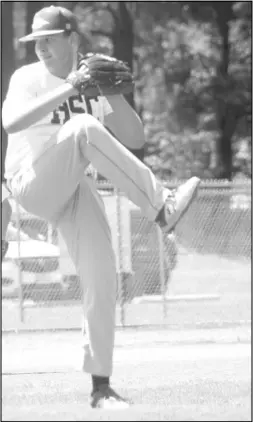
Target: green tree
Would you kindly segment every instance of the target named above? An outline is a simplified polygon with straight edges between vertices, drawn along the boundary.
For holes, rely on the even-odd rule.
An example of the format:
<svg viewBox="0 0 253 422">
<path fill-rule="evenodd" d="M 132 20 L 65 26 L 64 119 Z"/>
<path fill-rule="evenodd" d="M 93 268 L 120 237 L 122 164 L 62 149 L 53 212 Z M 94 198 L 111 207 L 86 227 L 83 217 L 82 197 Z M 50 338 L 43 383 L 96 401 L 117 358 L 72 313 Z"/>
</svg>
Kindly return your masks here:
<svg viewBox="0 0 253 422">
<path fill-rule="evenodd" d="M 207 85 L 199 96 L 205 106 L 205 110 L 211 109 L 213 118 L 207 122 L 217 129 L 216 151 L 217 155 L 217 165 L 214 173 L 216 177 L 223 178 L 231 180 L 233 175 L 233 162 L 236 148 L 235 143 L 244 128 L 244 135 L 248 136 L 250 131 L 251 105 L 251 73 L 250 68 L 251 46 L 251 25 L 252 7 L 250 2 L 199 2 L 189 3 L 189 8 L 191 15 L 195 21 L 207 26 L 210 33 L 210 49 L 211 55 L 205 66 L 209 66 L 210 58 L 215 59 L 212 73 Z"/>
<path fill-rule="evenodd" d="M 250 140 L 251 92 L 250 59 L 251 53 L 251 34 L 250 30 L 251 4 L 232 2 L 183 2 L 180 12 L 175 6 L 166 15 L 164 7 L 157 8 L 155 16 L 144 4 L 138 22 L 134 24 L 138 27 L 135 49 L 139 62 L 138 86 L 137 91 L 139 98 L 135 101 L 141 109 L 148 135 L 149 144 L 147 161 L 163 178 L 175 174 L 180 177 L 186 177 L 193 173 L 205 177 L 215 177 L 231 179 L 233 172 L 233 161 L 242 135 Z"/>
</svg>

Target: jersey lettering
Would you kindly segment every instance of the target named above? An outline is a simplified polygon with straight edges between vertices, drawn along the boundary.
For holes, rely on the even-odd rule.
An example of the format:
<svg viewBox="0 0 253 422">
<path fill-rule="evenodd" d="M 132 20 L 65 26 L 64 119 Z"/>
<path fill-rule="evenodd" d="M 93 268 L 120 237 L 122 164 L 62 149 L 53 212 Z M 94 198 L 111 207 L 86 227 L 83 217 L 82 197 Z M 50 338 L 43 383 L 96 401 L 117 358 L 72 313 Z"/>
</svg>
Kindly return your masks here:
<svg viewBox="0 0 253 422">
<path fill-rule="evenodd" d="M 51 120 L 51 123 L 54 124 L 60 124 L 61 122 L 60 123 L 59 113 L 57 111 L 57 109 L 53 111 L 53 116 Z"/>
<path fill-rule="evenodd" d="M 72 96 L 68 99 L 70 110 L 71 112 L 76 114 L 80 114 L 84 112 L 86 112 L 86 110 L 83 110 L 85 109 L 81 107 L 76 104 L 77 102 L 82 103 L 83 103 L 83 99 L 81 95 L 79 94 L 80 95 Z M 87 105 L 87 102 L 85 102 L 86 104 L 84 105 Z"/>
<path fill-rule="evenodd" d="M 63 117 L 64 115 L 63 119 L 64 119 L 62 123 L 64 124 L 65 123 L 70 119 L 70 113 L 68 104 L 65 100 L 65 102 L 61 104 L 58 108 L 58 110 L 63 112 Z"/>
<path fill-rule="evenodd" d="M 78 114 L 87 113 L 92 115 L 93 111 L 92 108 L 92 104 L 93 100 L 88 98 L 86 98 L 80 94 L 79 95 L 71 96 L 68 100 L 61 104 L 58 108 L 53 111 L 53 115 L 51 121 L 52 124 L 63 124 L 67 122 L 70 118 L 72 114 Z M 94 101 L 98 101 L 97 97 Z"/>
</svg>

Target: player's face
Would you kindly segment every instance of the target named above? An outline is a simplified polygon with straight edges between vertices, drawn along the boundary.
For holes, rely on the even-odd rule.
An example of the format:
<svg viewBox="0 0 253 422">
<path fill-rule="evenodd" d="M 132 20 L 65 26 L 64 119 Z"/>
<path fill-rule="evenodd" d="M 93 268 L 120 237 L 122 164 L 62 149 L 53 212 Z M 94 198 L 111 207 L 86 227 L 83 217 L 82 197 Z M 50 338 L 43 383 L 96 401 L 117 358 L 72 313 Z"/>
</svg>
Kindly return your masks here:
<svg viewBox="0 0 253 422">
<path fill-rule="evenodd" d="M 73 65 L 74 54 L 73 45 L 71 41 L 70 37 L 63 34 L 54 35 L 40 38 L 35 42 L 35 51 L 37 56 L 39 60 L 43 62 L 50 72 L 60 77 L 66 77 L 72 69 Z"/>
</svg>

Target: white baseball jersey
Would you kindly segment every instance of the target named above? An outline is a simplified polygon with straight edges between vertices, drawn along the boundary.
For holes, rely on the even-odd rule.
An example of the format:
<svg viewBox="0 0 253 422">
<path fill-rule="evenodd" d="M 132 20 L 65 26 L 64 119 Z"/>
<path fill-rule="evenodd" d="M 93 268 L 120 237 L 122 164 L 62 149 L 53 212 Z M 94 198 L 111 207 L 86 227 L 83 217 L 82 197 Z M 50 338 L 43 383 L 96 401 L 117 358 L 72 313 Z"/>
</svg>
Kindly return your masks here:
<svg viewBox="0 0 253 422">
<path fill-rule="evenodd" d="M 86 113 L 91 114 L 103 123 L 104 116 L 112 112 L 111 106 L 105 97 L 100 96 L 95 99 L 88 99 L 81 95 L 77 94 L 70 97 L 62 104 L 42 119 L 28 128 L 14 134 L 8 135 L 8 143 L 5 166 L 5 178 L 10 179 L 18 170 L 29 168 L 36 159 L 48 148 L 52 145 L 52 138 L 59 130 L 61 126 L 73 116 L 77 114 Z M 24 66 L 15 71 L 10 81 L 9 88 L 6 98 L 3 105 L 3 113 L 6 114 L 15 112 L 14 108 L 21 109 L 30 100 L 47 93 L 65 83 L 65 80 L 52 75 L 40 61 L 32 64 Z"/>
</svg>

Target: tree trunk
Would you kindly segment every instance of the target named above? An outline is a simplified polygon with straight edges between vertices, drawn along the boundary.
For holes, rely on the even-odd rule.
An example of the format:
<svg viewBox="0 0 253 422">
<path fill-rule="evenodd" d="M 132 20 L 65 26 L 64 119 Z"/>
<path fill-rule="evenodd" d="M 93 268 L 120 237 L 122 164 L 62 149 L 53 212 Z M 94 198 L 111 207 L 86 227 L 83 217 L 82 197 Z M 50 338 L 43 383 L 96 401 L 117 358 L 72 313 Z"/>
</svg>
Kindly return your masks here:
<svg viewBox="0 0 253 422">
<path fill-rule="evenodd" d="M 221 55 L 220 62 L 218 69 L 218 76 L 224 86 L 225 96 L 220 96 L 217 100 L 217 118 L 219 133 L 220 135 L 218 141 L 218 153 L 220 165 L 220 171 L 219 178 L 231 180 L 232 178 L 232 162 L 233 158 L 232 145 L 232 137 L 236 126 L 235 122 L 237 117 L 234 114 L 233 105 L 228 102 L 226 98 L 226 85 L 229 80 L 229 76 L 228 71 L 230 55 L 229 32 L 229 24 L 233 16 L 233 2 L 230 1 L 226 2 L 212 2 L 214 9 L 216 12 L 216 21 L 221 39 L 221 46 L 220 51 Z"/>
<path fill-rule="evenodd" d="M 30 1 L 26 2 L 27 11 L 26 20 L 26 34 L 27 34 L 31 33 L 32 29 L 32 24 L 35 13 L 41 9 L 46 6 L 45 2 L 39 1 Z M 34 62 L 37 61 L 37 57 L 34 50 L 34 44 L 33 42 L 30 42 L 26 43 L 26 64 L 29 64 Z"/>
<path fill-rule="evenodd" d="M 15 64 L 13 44 L 13 5 L 12 1 L 8 2 L 2 2 L 1 25 L 2 31 L 2 78 L 1 101 L 1 107 L 7 92 L 10 78 L 15 69 Z M 1 180 L 3 180 L 4 170 L 4 165 L 6 153 L 7 145 L 7 134 L 1 126 L 1 164 Z"/>
<path fill-rule="evenodd" d="M 236 128 L 237 122 L 237 115 L 235 114 L 233 109 L 228 106 L 226 114 L 219 120 L 220 126 L 219 152 L 220 155 L 221 169 L 220 175 L 219 173 L 219 178 L 223 179 L 232 180 L 233 168 L 232 161 L 233 157 L 232 144 L 232 138 Z"/>
<path fill-rule="evenodd" d="M 120 60 L 125 61 L 129 65 L 132 70 L 133 66 L 133 47 L 134 39 L 133 26 L 133 22 L 132 18 L 125 1 L 119 1 L 118 4 L 117 15 L 118 19 L 115 20 L 115 25 L 114 30 L 112 35 L 112 39 L 114 47 L 113 55 Z M 125 97 L 133 108 L 134 106 L 134 101 L 133 94 L 126 95 Z"/>
</svg>

